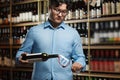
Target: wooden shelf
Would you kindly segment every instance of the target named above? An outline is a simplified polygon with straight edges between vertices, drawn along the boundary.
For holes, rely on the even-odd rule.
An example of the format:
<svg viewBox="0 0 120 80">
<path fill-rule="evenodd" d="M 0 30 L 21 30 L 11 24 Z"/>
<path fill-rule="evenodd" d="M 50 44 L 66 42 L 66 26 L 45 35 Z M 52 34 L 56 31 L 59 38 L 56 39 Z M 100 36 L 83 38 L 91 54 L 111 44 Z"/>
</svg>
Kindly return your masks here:
<svg viewBox="0 0 120 80">
<path fill-rule="evenodd" d="M 90 76 L 93 77 L 100 77 L 113 78 L 120 78 L 120 75 L 116 74 L 118 75 L 114 74 L 98 74 L 94 73 L 96 74 L 91 73 Z"/>
<path fill-rule="evenodd" d="M 13 3 L 13 5 L 17 5 L 30 3 L 41 1 L 44 1 L 42 0 L 27 0 L 25 1 Z"/>
<path fill-rule="evenodd" d="M 105 21 L 109 21 L 120 20 L 120 15 L 119 17 L 117 16 L 115 17 L 108 17 L 100 18 L 90 19 L 90 22 L 98 22 Z"/>
<path fill-rule="evenodd" d="M 90 49 L 120 49 L 120 45 L 111 45 L 113 46 L 109 45 L 106 45 L 102 46 L 90 46 Z"/>
<path fill-rule="evenodd" d="M 23 23 L 13 24 L 12 27 L 16 27 L 25 26 L 31 26 L 40 24 L 42 22 L 26 22 L 28 23 Z"/>
<path fill-rule="evenodd" d="M 112 74 L 119 74 L 120 76 L 120 72 L 118 71 L 106 71 L 102 70 L 104 71 L 93 70 L 89 70 L 89 72 L 94 73 L 98 73 L 96 74 L 100 73 L 101 75 L 101 73 Z"/>
<path fill-rule="evenodd" d="M 1 24 L 0 25 L 1 28 L 10 27 L 10 24 L 7 25 Z"/>
<path fill-rule="evenodd" d="M 109 45 L 92 45 L 91 44 L 90 49 L 120 49 L 120 45 L 111 45 L 113 46 Z M 87 44 L 86 46 L 83 46 L 83 49 L 88 49 L 88 48 Z"/>
<path fill-rule="evenodd" d="M 0 44 L 0 48 L 10 48 L 10 46 L 6 45 L 2 45 L 2 47 Z"/>
<path fill-rule="evenodd" d="M 100 73 L 102 74 L 98 73 L 89 73 L 91 74 L 87 73 L 82 73 L 78 74 L 74 73 L 74 75 L 83 76 L 98 77 L 109 78 L 120 78 L 120 74 L 108 74 Z"/>
<path fill-rule="evenodd" d="M 8 70 L 8 71 L 12 68 L 10 67 L 0 66 L 0 70 Z"/>
<path fill-rule="evenodd" d="M 0 8 L 10 6 L 10 4 L 6 3 L 4 4 L 0 4 Z"/>
<path fill-rule="evenodd" d="M 113 17 L 107 17 L 103 18 L 105 17 L 91 19 L 86 19 L 74 20 L 68 20 L 64 22 L 66 23 L 76 23 L 89 22 L 87 21 L 92 22 L 96 22 L 109 21 L 120 20 L 120 16 L 117 16 Z"/>
<path fill-rule="evenodd" d="M 73 73 L 73 75 L 83 76 L 87 76 L 91 75 L 87 72 L 82 72 L 80 73 Z"/>
<path fill-rule="evenodd" d="M 66 23 L 78 23 L 87 22 L 89 20 L 85 19 L 80 19 L 82 20 L 68 20 L 64 22 Z"/>
<path fill-rule="evenodd" d="M 20 48 L 20 45 L 16 46 L 12 46 L 13 49 L 17 49 Z"/>
<path fill-rule="evenodd" d="M 13 71 L 27 71 L 32 72 L 32 68 L 12 68 Z"/>
</svg>

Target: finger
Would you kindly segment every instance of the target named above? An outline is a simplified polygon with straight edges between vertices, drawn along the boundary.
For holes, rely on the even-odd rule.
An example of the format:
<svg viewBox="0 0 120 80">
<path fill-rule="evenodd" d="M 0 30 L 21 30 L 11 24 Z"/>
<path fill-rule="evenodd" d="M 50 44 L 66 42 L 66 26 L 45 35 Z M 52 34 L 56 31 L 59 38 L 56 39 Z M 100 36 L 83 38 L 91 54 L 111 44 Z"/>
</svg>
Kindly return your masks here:
<svg viewBox="0 0 120 80">
<path fill-rule="evenodd" d="M 22 56 L 20 56 L 19 61 L 22 63 L 28 63 L 28 60 L 22 60 Z"/>
<path fill-rule="evenodd" d="M 72 68 L 72 72 L 75 72 L 76 71 L 75 68 Z"/>
</svg>

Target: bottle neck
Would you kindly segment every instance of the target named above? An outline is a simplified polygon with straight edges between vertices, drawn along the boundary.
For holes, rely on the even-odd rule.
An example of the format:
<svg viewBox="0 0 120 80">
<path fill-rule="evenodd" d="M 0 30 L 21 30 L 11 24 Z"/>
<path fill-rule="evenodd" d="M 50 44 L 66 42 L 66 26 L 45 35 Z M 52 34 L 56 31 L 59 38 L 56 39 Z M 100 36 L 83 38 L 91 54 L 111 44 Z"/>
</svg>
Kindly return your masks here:
<svg viewBox="0 0 120 80">
<path fill-rule="evenodd" d="M 51 58 L 55 58 L 59 56 L 58 54 L 51 54 L 47 57 Z"/>
</svg>

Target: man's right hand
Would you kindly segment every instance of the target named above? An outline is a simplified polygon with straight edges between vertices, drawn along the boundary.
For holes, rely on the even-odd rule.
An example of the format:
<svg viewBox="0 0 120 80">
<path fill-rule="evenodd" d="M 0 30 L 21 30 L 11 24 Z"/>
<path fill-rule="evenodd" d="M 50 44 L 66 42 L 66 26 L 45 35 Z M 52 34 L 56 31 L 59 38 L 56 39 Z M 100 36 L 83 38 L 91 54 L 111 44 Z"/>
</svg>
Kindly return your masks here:
<svg viewBox="0 0 120 80">
<path fill-rule="evenodd" d="M 24 60 L 22 59 L 22 55 L 26 55 L 28 53 L 22 53 L 20 57 L 19 58 L 19 62 L 22 63 L 28 63 L 28 60 Z"/>
</svg>

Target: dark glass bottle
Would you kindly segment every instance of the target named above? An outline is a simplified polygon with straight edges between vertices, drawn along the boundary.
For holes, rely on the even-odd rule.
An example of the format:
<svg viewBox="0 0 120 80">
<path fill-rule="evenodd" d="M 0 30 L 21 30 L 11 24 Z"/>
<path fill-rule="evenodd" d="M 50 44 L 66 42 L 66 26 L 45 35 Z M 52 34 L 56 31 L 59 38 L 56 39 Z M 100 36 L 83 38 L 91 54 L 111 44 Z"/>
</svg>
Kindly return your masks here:
<svg viewBox="0 0 120 80">
<path fill-rule="evenodd" d="M 114 36 L 114 42 L 119 42 L 119 30 L 120 32 L 119 25 L 119 21 L 115 21 L 113 34 Z"/>
<path fill-rule="evenodd" d="M 90 18 L 96 18 L 97 12 L 96 2 L 95 1 L 91 1 L 89 6 L 90 8 Z"/>
<path fill-rule="evenodd" d="M 49 59 L 50 58 L 57 58 L 58 56 L 58 54 L 53 54 L 41 53 L 36 53 L 34 54 L 22 54 L 22 58 L 23 60 L 34 61 L 45 61 Z"/>
</svg>

